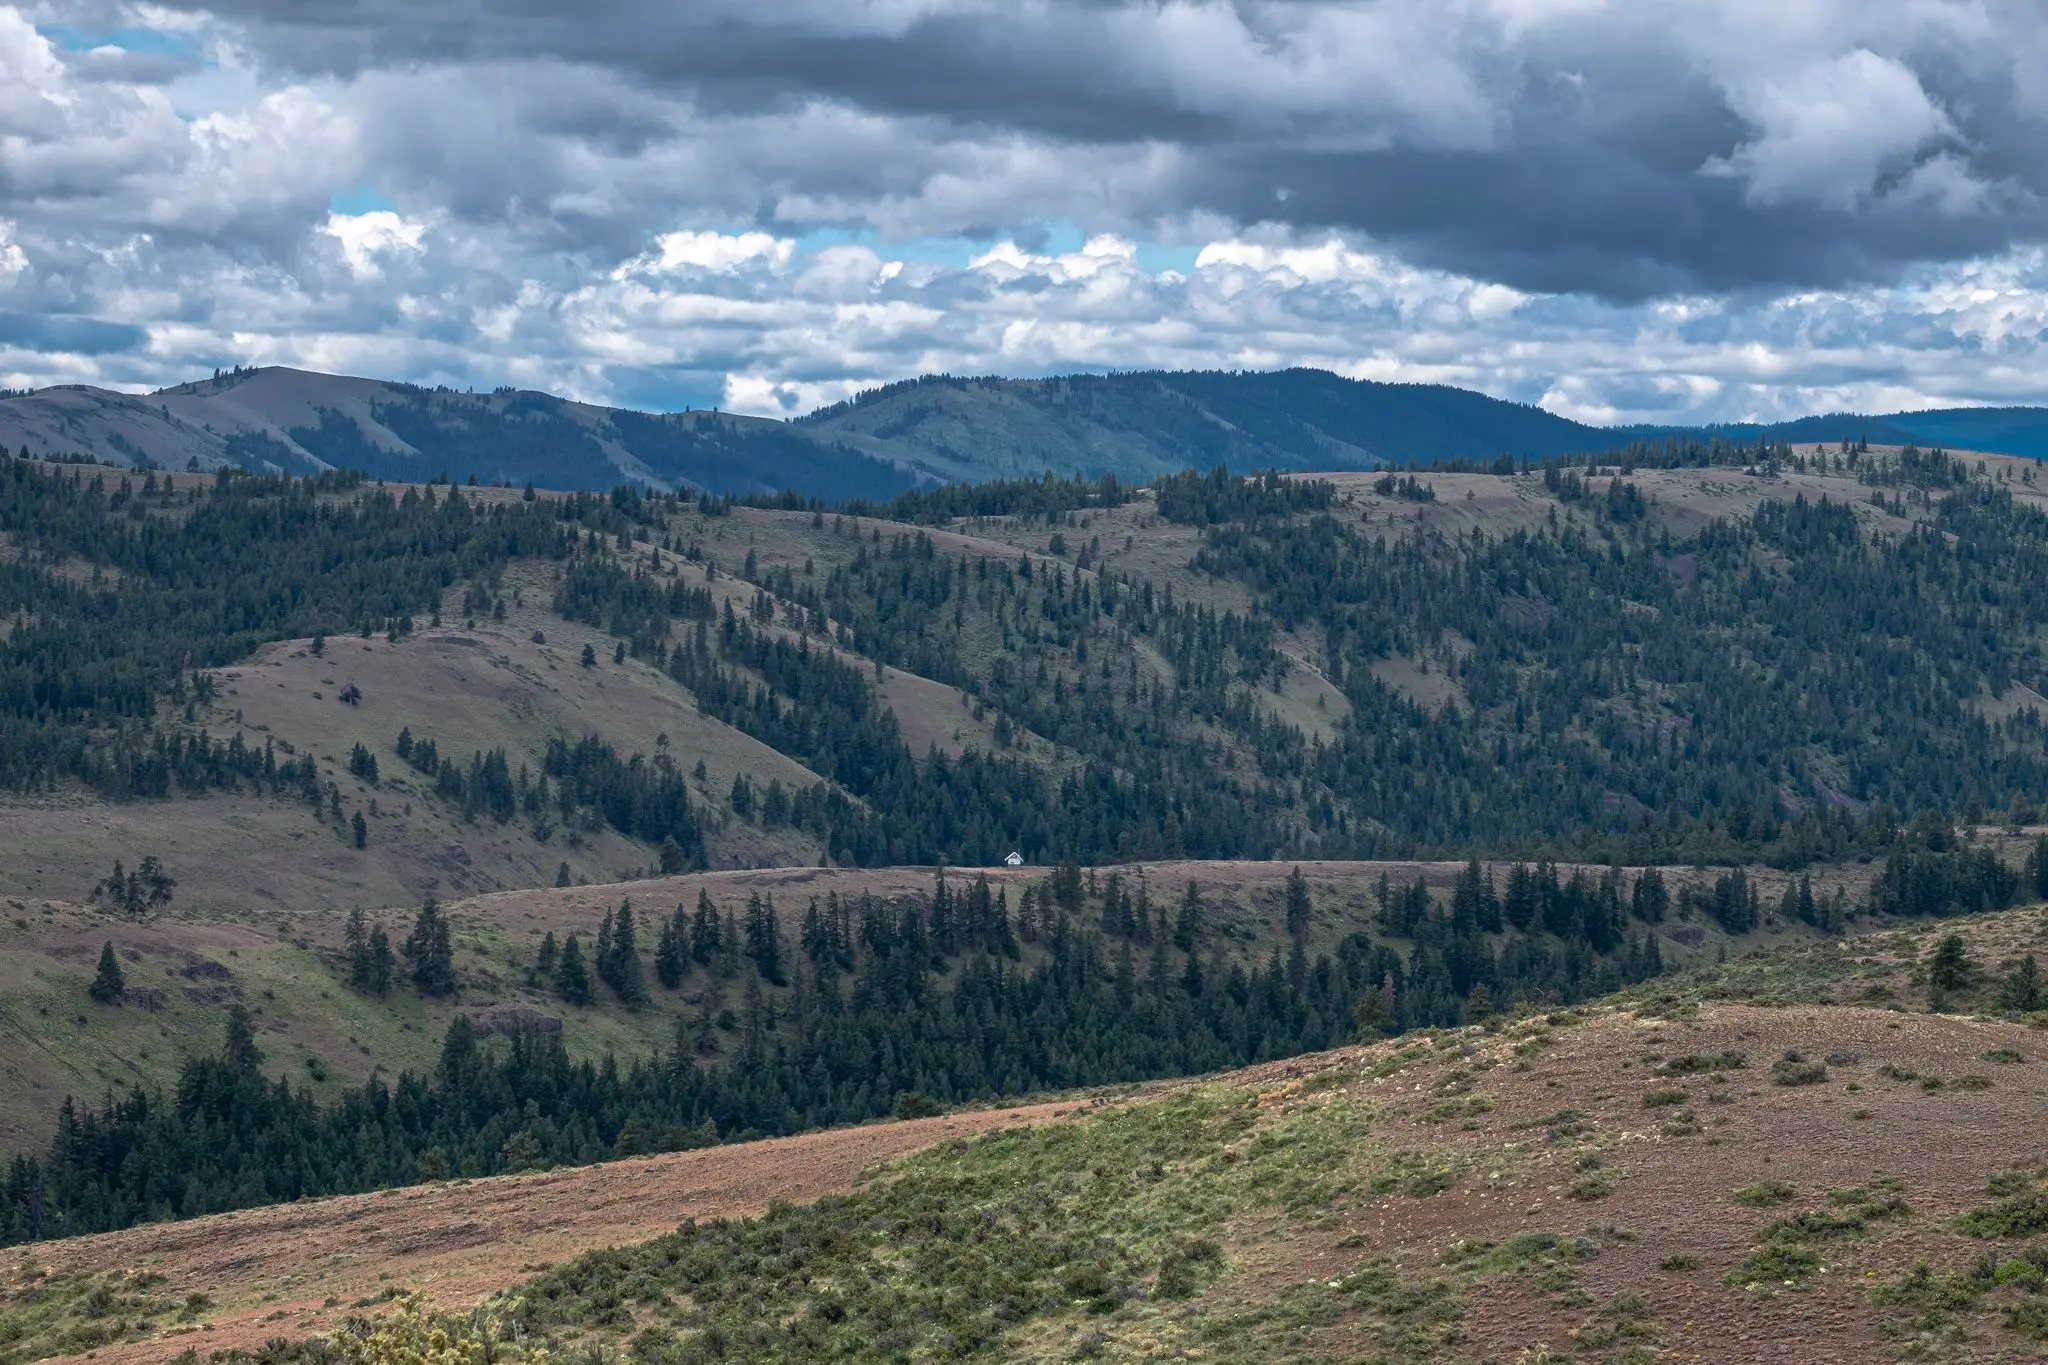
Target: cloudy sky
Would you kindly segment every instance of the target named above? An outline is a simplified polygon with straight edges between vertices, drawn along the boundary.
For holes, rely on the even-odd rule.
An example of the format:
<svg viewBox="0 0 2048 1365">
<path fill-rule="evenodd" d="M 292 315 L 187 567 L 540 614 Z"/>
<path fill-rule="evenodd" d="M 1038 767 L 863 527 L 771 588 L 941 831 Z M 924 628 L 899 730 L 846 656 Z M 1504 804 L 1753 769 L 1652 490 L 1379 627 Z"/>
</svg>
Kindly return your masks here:
<svg viewBox="0 0 2048 1365">
<path fill-rule="evenodd" d="M 1820 411 L 2048 401 L 2048 23 L 2036 0 L 688 0 L 225 0 L 212 4 L 0 0 L 0 385 L 160 386 L 241 362 L 480 386 L 508 383 L 653 408 L 707 405 L 788 414 L 915 372 L 1031 374 L 1105 368 L 1323 366 L 1355 377 L 1453 382 L 1593 421 L 1730 420 Z"/>
</svg>

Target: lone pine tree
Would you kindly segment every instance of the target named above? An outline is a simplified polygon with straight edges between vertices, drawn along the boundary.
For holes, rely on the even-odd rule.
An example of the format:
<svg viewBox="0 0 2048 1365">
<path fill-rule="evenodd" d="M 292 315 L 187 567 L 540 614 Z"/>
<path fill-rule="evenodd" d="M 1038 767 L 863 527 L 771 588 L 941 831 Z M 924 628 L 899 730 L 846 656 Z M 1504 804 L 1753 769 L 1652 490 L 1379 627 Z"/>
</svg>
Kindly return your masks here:
<svg viewBox="0 0 2048 1365">
<path fill-rule="evenodd" d="M 452 995 L 457 986 L 450 930 L 445 914 L 432 897 L 422 904 L 411 930 L 401 949 L 416 989 L 424 996 Z"/>
<path fill-rule="evenodd" d="M 125 988 L 124 976 L 111 942 L 106 941 L 99 957 L 97 973 L 89 989 L 89 993 L 93 999 L 102 1003 L 115 1003 L 121 999 Z"/>
</svg>

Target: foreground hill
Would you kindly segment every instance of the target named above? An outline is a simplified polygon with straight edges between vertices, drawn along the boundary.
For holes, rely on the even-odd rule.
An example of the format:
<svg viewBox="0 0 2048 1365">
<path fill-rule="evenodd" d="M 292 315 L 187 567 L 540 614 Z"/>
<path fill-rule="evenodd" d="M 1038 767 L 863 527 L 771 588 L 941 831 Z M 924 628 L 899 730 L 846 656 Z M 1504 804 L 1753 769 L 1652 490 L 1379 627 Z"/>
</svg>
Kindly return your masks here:
<svg viewBox="0 0 2048 1365">
<path fill-rule="evenodd" d="M 1160 1358 L 1184 1351 L 1218 1359 L 1559 1360 L 1839 1361 L 2036 1359 L 2048 1274 L 2036 1146 L 2044 1034 L 2021 1020 L 1920 1013 L 1913 988 L 1883 1009 L 1813 1002 L 1925 966 L 1938 935 L 1888 932 L 1826 957 L 1810 949 L 1710 970 L 1595 1006 L 1518 1015 L 1151 1088 L 1102 1090 L 1079 1102 L 821 1134 L 809 1139 L 315 1204 L 46 1245 L 14 1271 L 4 1317 L 18 1362 L 96 1346 L 99 1361 L 155 1359 L 183 1344 L 207 1351 L 340 1328 L 350 1312 L 393 1322 L 395 1296 L 456 1313 L 493 1296 L 499 1360 L 540 1339 L 603 1359 L 689 1360 L 746 1345 L 759 1358 Z M 2048 946 L 2042 912 L 2029 909 L 1953 923 L 1982 974 L 2012 952 Z M 679 1223 L 681 1229 L 637 1246 L 573 1255 Z M 273 1340 L 262 1360 L 326 1359 Z M 936 1149 L 863 1172 L 859 1163 L 935 1143 Z"/>
</svg>

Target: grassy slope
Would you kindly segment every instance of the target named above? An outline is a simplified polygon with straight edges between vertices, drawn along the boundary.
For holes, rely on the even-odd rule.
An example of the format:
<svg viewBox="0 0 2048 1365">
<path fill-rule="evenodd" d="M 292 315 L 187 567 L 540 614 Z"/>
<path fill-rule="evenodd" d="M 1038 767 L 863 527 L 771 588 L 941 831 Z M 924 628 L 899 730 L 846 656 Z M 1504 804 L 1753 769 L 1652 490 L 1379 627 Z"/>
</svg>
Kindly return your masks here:
<svg viewBox="0 0 2048 1365">
<path fill-rule="evenodd" d="M 171 1084 L 184 1057 L 216 1050 L 230 1002 L 247 1002 L 261 1023 L 271 1071 L 328 1091 L 382 1071 L 430 1068 L 454 1014 L 487 1015 L 498 1006 L 527 1006 L 563 1018 L 571 1054 L 594 1057 L 609 1048 L 629 1057 L 670 1045 L 677 1020 L 695 1011 L 706 994 L 736 1009 L 742 984 L 694 967 L 675 992 L 661 989 L 650 968 L 659 917 L 707 892 L 720 910 L 739 913 L 755 891 L 772 897 L 791 945 L 808 902 L 828 896 L 920 897 L 931 890 L 930 868 L 832 869 L 801 867 L 708 873 L 579 887 L 505 890 L 449 901 L 463 989 L 454 1001 L 428 1001 L 402 987 L 380 1002 L 349 991 L 339 951 L 346 912 L 337 908 L 239 914 L 204 905 L 175 906 L 168 915 L 137 922 L 88 905 L 10 897 L 0 904 L 0 1052 L 0 1149 L 16 1150 L 45 1140 L 65 1093 L 95 1100 L 111 1087 Z M 1172 862 L 1123 868 L 1127 877 L 1143 876 L 1155 904 L 1173 902 L 1191 879 L 1203 889 L 1214 943 L 1249 969 L 1285 947 L 1282 886 L 1294 863 Z M 544 933 L 593 940 L 603 914 L 625 899 L 634 905 L 653 998 L 648 1009 L 629 1013 L 603 988 L 589 1007 L 573 1008 L 527 977 Z M 1456 863 L 1305 863 L 1316 908 L 1311 954 L 1362 928 L 1383 938 L 1372 888 L 1383 874 L 1399 886 L 1423 877 L 1441 897 L 1460 868 Z M 1773 920 L 1743 940 L 1730 940 L 1708 924 L 1665 924 L 1662 951 L 1673 966 L 1813 940 L 1811 930 Z M 101 942 L 114 942 L 138 1003 L 98 1006 L 85 995 Z M 1873 867 L 1849 865 L 1815 875 L 1823 893 L 1839 885 L 1858 896 Z M 1029 868 L 988 870 L 1016 906 L 1023 884 L 1044 874 Z M 373 914 L 398 943 L 412 911 L 401 904 Z M 1783 875 L 1759 870 L 1759 893 L 1774 905 Z M 1673 870 L 1673 887 L 1714 874 Z M 1079 919 L 1090 924 L 1100 908 L 1091 899 Z M 1042 950 L 1025 945 L 1028 965 Z"/>
<path fill-rule="evenodd" d="M 625 752 L 650 752 L 662 732 L 685 769 L 702 759 L 709 774 L 700 794 L 715 817 L 708 841 L 714 866 L 815 863 L 819 851 L 810 839 L 725 818 L 732 776 L 813 781 L 798 765 L 731 729 L 697 716 L 686 692 L 644 665 L 611 666 L 610 638 L 552 615 L 552 565 L 520 564 L 505 574 L 508 619 L 461 630 L 455 620 L 466 584 L 455 585 L 443 606 L 449 628 L 402 642 L 336 640 L 327 660 L 311 659 L 303 642 L 277 644 L 221 677 L 225 691 L 206 720 L 218 736 L 240 723 L 254 743 L 269 737 L 321 756 L 323 776 L 340 781 L 349 810 L 379 802 L 369 848 L 360 854 L 302 807 L 243 796 L 108 806 L 77 799 L 0 803 L 0 894 L 79 900 L 112 862 L 154 852 L 171 862 L 187 901 L 237 911 L 392 904 L 419 897 L 553 883 L 560 861 L 589 882 L 614 880 L 652 864 L 653 851 L 598 830 L 540 845 L 520 827 L 467 827 L 430 797 L 390 750 L 399 727 L 434 738 L 461 762 L 476 748 L 503 744 L 515 763 L 536 761 L 549 735 L 597 729 Z M 1578 513 L 1545 494 L 1540 479 L 1434 474 L 1439 501 L 1422 505 L 1374 496 L 1368 475 L 1337 475 L 1345 515 L 1402 535 L 1421 527 L 1447 535 L 1478 529 L 1492 535 Z M 1099 562 L 1224 611 L 1251 609 L 1244 586 L 1189 570 L 1199 533 L 1162 522 L 1145 498 L 1118 509 L 1080 514 L 1063 530 L 1069 567 L 1091 545 Z M 744 609 L 756 589 L 733 575 L 751 550 L 762 572 L 811 563 L 819 575 L 858 552 L 854 540 L 801 514 L 742 510 L 727 518 L 705 518 L 688 510 L 673 527 L 716 559 L 715 597 Z M 1762 497 L 1798 494 L 1859 502 L 1866 490 L 1846 479 L 1799 475 L 1768 482 L 1723 469 L 1638 472 L 1655 523 L 1686 534 L 1713 516 L 1749 513 Z M 979 718 L 957 688 L 890 668 L 880 688 L 915 752 L 993 745 L 993 714 Z M 1327 735 L 1349 706 L 1319 674 L 1321 642 L 1305 637 L 1280 642 L 1299 663 L 1261 705 L 1310 732 Z M 995 518 L 932 533 L 946 555 L 1048 556 L 1052 529 Z M 1446 697 L 1440 661 L 1394 656 L 1376 669 L 1387 682 L 1428 705 Z M 970 607 L 959 648 L 970 668 L 983 669 L 1002 649 L 994 625 Z M 345 773 L 346 752 L 359 739 L 377 752 L 391 791 L 371 792 Z M 1022 755 L 1063 769 L 1076 758 L 1027 733 L 1018 738 Z M 334 689 L 352 680 L 365 691 L 361 708 L 339 706 Z M 1141 640 L 1133 644 L 1141 668 L 1164 674 L 1168 667 Z M 573 666 L 585 642 L 596 646 L 603 665 L 587 672 Z M 692 586 L 705 582 L 702 569 L 661 555 Z M 862 524 L 863 539 L 913 530 L 886 522 Z M 1902 523 L 1863 504 L 1861 513 L 1895 531 Z M 2019 497 L 2043 500 L 2044 491 L 2012 483 Z M 482 489 L 478 497 L 517 497 L 517 492 Z"/>
<path fill-rule="evenodd" d="M 86 951 L 108 936 L 148 954 L 157 950 L 79 908 L 41 915 L 43 902 L 79 903 L 112 861 L 158 852 L 182 883 L 168 934 L 205 934 L 220 924 L 276 944 L 287 933 L 332 945 L 347 907 L 403 907 L 430 893 L 447 899 L 553 883 L 558 862 L 595 885 L 634 876 L 653 863 L 653 851 L 600 830 L 539 844 L 522 824 L 465 826 L 396 759 L 390 740 L 405 725 L 462 761 L 473 748 L 503 743 L 516 763 L 536 760 L 548 734 L 596 728 L 627 752 L 650 751 L 663 732 L 684 769 L 703 759 L 713 865 L 815 865 L 819 850 L 805 837 L 760 830 L 725 809 L 733 773 L 809 781 L 801 768 L 739 733 L 698 716 L 682 688 L 640 663 L 614 667 L 603 636 L 551 614 L 551 565 L 519 564 L 504 579 L 509 619 L 465 629 L 455 622 L 464 584 L 449 591 L 444 628 L 398 644 L 335 638 L 324 660 L 287 641 L 222 674 L 223 692 L 207 721 L 221 735 L 239 721 L 253 743 L 270 736 L 318 754 L 351 809 L 378 801 L 369 848 L 359 852 L 303 806 L 250 796 L 109 805 L 57 802 L 0 809 L 0 892 L 30 924 L 27 955 L 1 964 L 16 1041 L 3 1047 L 21 1104 L 0 1104 L 20 1133 L 47 1124 L 49 1095 L 171 1075 L 178 1057 L 217 1038 L 219 1005 L 184 1007 L 182 977 L 163 1016 L 102 1028 L 101 1012 L 79 1009 Z M 429 1059 L 447 1012 L 426 1011 L 416 1033 L 331 1022 L 316 990 L 294 990 L 307 967 L 294 963 L 255 973 L 243 993 L 259 1004 L 263 988 L 288 995 L 305 1022 L 279 1009 L 280 1060 L 296 1066 L 300 1051 L 328 1056 L 340 1078 Z M 755 589 L 732 575 L 751 549 L 762 567 L 824 568 L 855 553 L 853 539 L 802 514 L 743 510 L 719 519 L 688 511 L 674 527 L 720 563 L 713 592 L 743 608 Z M 1163 523 L 1144 501 L 1078 517 L 1065 531 L 1069 564 L 1094 541 L 1108 564 L 1233 610 L 1247 606 L 1239 587 L 1188 571 L 1195 533 Z M 1496 534 L 1560 510 L 1535 478 L 1435 475 L 1440 501 L 1426 506 L 1376 498 L 1364 477 L 1338 476 L 1354 513 L 1402 533 L 1421 520 L 1448 534 L 1471 523 Z M 616 886 L 556 924 L 554 892 L 513 899 L 536 908 L 516 924 L 474 925 L 470 953 L 500 984 L 470 986 L 470 1002 L 519 998 L 523 968 L 542 929 L 593 931 L 601 906 L 626 896 L 664 909 L 695 890 Z M 1709 514 L 1746 509 L 1767 491 L 1856 499 L 1856 484 L 1806 475 L 1768 486 L 1730 470 L 1639 473 L 1659 517 L 1693 525 Z M 890 668 L 882 688 L 915 749 L 991 742 L 992 715 L 979 721 L 956 689 Z M 993 518 L 933 533 L 943 554 L 1047 555 L 1051 530 Z M 1313 642 L 1292 642 L 1303 663 L 1264 705 L 1318 729 L 1342 715 L 1343 698 L 1316 678 Z M 570 1027 L 575 1048 L 667 1038 L 667 1010 L 630 1020 L 598 1011 Z M 386 787 L 373 793 L 345 773 L 347 748 L 358 739 L 379 753 Z M 1389 659 L 1383 675 L 1423 697 L 1443 676 L 1417 660 Z M 962 653 L 984 662 L 1001 644 L 971 611 Z M 1058 767 L 1074 761 L 1040 737 L 1021 736 L 1025 755 Z M 1262 961 L 1274 930 L 1260 924 L 1235 945 L 1244 956 Z M 65 1047 L 27 1040 L 45 1017 L 60 1021 Z M 1333 910 L 1365 902 L 1362 881 L 1325 900 Z M 340 706 L 333 690 L 349 680 L 364 688 L 362 707 Z M 599 646 L 601 667 L 585 671 L 573 663 L 585 642 Z M 1819 875 L 1859 888 L 1867 867 Z M 862 523 L 863 539 L 910 530 L 887 523 Z M 704 583 L 701 567 L 680 566 L 687 583 Z M 693 1003 L 704 983 L 690 982 L 681 997 Z M 1667 940 L 1667 959 L 1686 956 Z"/>
<path fill-rule="evenodd" d="M 1061 1126 L 1001 1129 L 902 1160 L 853 1192 L 739 1221 L 696 1222 L 641 1246 L 592 1253 L 530 1279 L 506 1266 L 500 1318 L 558 1343 L 649 1359 L 1113 1359 L 1480 1361 L 1816 1360 L 2034 1360 L 2048 1311 L 2048 1200 L 2033 1171 L 2048 1049 L 2027 1022 L 1934 1013 L 1903 992 L 1889 1009 L 1804 1004 L 1840 974 L 1823 957 L 1794 952 L 1770 960 L 1783 1008 L 1723 1002 L 1725 968 L 1648 1001 L 1630 999 L 1340 1050 L 1208 1079 L 1095 1096 L 1093 1112 Z M 127 1266 L 115 1238 L 48 1304 L 14 1308 L 39 1355 L 83 1317 L 80 1296 L 122 1269 L 168 1273 L 157 1314 L 171 1323 L 179 1295 L 206 1287 L 174 1256 Z M 1984 957 L 2048 945 L 2048 916 L 2034 908 L 1954 923 Z M 460 1309 L 489 1287 L 466 1281 L 433 1300 Z M 1909 946 L 1885 936 L 1867 945 L 1879 957 Z"/>
</svg>

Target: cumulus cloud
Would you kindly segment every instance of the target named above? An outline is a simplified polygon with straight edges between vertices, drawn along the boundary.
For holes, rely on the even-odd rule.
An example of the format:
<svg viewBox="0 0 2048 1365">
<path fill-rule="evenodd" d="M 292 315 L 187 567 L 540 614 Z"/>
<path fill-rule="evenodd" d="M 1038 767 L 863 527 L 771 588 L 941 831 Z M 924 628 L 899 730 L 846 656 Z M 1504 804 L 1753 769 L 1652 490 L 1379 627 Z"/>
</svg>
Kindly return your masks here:
<svg viewBox="0 0 2048 1365">
<path fill-rule="evenodd" d="M 2038 399 L 2048 184 L 2038 16 L 2024 0 L 1721 0 L 1652 9 L 1615 0 L 962 0 L 587 0 L 574 8 L 511 0 L 43 0 L 32 10 L 0 4 L 0 384 L 83 378 L 137 388 L 230 362 L 289 363 L 455 384 L 519 383 L 652 406 L 691 400 L 785 414 L 921 370 L 1030 373 L 1105 367 L 1322 365 L 1357 377 L 1443 380 L 1611 420 L 1769 417 L 1821 407 Z"/>
</svg>

